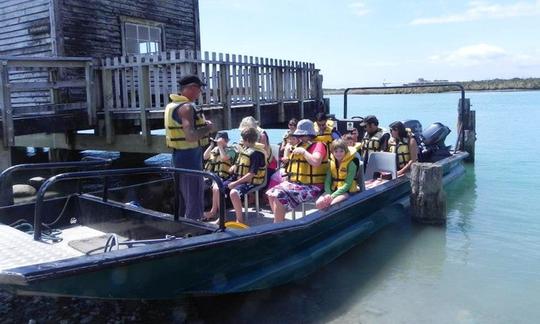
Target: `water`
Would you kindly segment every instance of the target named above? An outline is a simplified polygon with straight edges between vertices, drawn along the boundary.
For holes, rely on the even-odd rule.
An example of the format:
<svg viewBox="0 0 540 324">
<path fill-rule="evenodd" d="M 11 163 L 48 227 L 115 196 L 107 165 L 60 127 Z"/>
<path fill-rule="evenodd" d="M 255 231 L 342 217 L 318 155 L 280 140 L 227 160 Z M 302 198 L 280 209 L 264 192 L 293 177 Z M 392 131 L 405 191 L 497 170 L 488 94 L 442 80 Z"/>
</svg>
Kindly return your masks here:
<svg viewBox="0 0 540 324">
<path fill-rule="evenodd" d="M 224 319 L 235 322 L 249 322 L 255 318 L 260 322 L 404 323 L 537 323 L 540 318 L 540 200 L 540 160 L 536 153 L 536 130 L 540 121 L 540 92 L 483 92 L 467 94 L 477 114 L 476 164 L 467 166 L 467 174 L 447 188 L 448 204 L 448 225 L 444 228 L 416 225 L 406 220 L 379 233 L 327 266 L 302 281 L 267 291 L 218 298 L 196 299 L 191 304 L 201 318 L 210 321 Z M 445 94 L 400 95 L 382 96 L 350 96 L 349 116 L 376 114 L 384 127 L 396 119 L 418 118 L 426 127 L 431 122 L 440 121 L 455 129 L 458 93 Z M 330 96 L 333 113 L 339 116 L 342 111 L 342 96 Z M 454 144 L 455 135 L 446 142 Z"/>
<path fill-rule="evenodd" d="M 536 143 L 538 126 L 540 122 L 540 92 L 482 92 L 467 94 L 477 114 L 476 164 L 467 166 L 466 175 L 447 187 L 448 207 L 448 223 L 446 227 L 420 226 L 405 220 L 387 228 L 305 279 L 280 287 L 263 291 L 222 297 L 198 298 L 172 302 L 161 302 L 145 309 L 161 321 L 182 320 L 205 322 L 256 323 L 504 323 L 537 323 L 540 318 L 540 203 L 540 161 Z M 350 96 L 349 116 L 377 114 L 383 126 L 400 119 L 419 119 L 425 127 L 438 120 L 454 129 L 446 144 L 455 144 L 455 128 L 459 93 L 446 94 Z M 342 96 L 330 96 L 333 113 L 340 117 L 342 110 Z M 282 131 L 269 131 L 271 142 L 280 141 Z M 237 132 L 230 132 L 232 140 L 239 138 Z M 129 313 L 130 304 L 119 307 Z"/>
</svg>

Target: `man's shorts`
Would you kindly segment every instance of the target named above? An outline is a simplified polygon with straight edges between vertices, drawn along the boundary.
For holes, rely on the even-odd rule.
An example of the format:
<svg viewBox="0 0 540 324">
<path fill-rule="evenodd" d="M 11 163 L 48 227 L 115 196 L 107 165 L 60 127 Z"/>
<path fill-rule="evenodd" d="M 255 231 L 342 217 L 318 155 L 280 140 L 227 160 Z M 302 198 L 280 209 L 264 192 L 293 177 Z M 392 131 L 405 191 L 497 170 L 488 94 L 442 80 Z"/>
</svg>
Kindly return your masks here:
<svg viewBox="0 0 540 324">
<path fill-rule="evenodd" d="M 306 185 L 285 181 L 268 190 L 266 194 L 271 197 L 276 197 L 280 203 L 288 210 L 292 210 L 294 209 L 303 202 L 312 201 L 316 199 L 321 192 L 321 188 L 314 185 Z"/>
</svg>

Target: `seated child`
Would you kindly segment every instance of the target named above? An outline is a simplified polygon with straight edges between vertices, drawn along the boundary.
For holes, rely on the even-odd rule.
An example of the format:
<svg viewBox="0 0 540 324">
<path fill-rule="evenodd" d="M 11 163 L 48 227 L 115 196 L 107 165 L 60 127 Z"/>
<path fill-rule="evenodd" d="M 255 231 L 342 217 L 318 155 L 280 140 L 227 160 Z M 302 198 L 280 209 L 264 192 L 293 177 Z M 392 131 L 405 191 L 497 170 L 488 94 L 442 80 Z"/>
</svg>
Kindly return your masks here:
<svg viewBox="0 0 540 324">
<path fill-rule="evenodd" d="M 219 176 L 223 180 L 228 179 L 231 175 L 230 169 L 236 160 L 236 151 L 233 147 L 228 146 L 229 140 L 228 133 L 225 131 L 219 131 L 204 153 L 203 157 L 205 161 L 205 171 L 211 172 Z M 218 212 L 219 196 L 219 189 L 216 183 L 212 181 L 212 206 L 210 211 L 204 213 L 203 221 L 215 220 Z"/>
<path fill-rule="evenodd" d="M 297 137 L 293 136 L 286 136 L 285 139 L 286 143 L 284 147 L 283 157 L 281 158 L 280 169 L 271 176 L 270 181 L 267 188 L 270 189 L 282 182 L 286 179 L 286 169 L 289 162 L 289 158 L 293 149 L 299 142 Z"/>
<path fill-rule="evenodd" d="M 242 130 L 241 135 L 243 143 L 235 163 L 230 170 L 232 173 L 231 177 L 224 181 L 224 185 L 229 193 L 230 198 L 235 212 L 237 222 L 244 223 L 241 198 L 250 190 L 256 186 L 264 183 L 266 178 L 267 166 L 264 147 L 257 143 L 259 135 L 256 128 L 250 127 Z"/>
<path fill-rule="evenodd" d="M 359 191 L 356 181 L 356 177 L 358 169 L 358 160 L 356 156 L 356 151 L 353 147 L 348 147 L 344 140 L 334 140 L 331 145 L 331 149 L 332 155 L 329 161 L 330 165 L 325 180 L 325 192 L 316 202 L 316 207 L 319 209 L 325 209 L 332 205 L 345 200 L 349 197 L 349 193 L 353 193 Z"/>
</svg>

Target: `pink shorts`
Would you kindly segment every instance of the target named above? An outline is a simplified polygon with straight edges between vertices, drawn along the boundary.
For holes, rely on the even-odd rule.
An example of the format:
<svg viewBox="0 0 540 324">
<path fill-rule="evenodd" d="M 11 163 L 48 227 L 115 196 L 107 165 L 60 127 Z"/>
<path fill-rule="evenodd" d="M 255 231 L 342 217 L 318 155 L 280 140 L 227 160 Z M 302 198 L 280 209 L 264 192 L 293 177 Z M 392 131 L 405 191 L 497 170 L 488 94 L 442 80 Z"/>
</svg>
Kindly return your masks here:
<svg viewBox="0 0 540 324">
<path fill-rule="evenodd" d="M 288 181 L 285 181 L 272 188 L 267 191 L 266 194 L 271 197 L 275 197 L 278 199 L 279 203 L 283 205 L 287 210 L 291 210 L 295 208 L 303 202 L 315 200 L 319 195 L 321 191 L 320 187 L 313 185 L 304 185 L 296 183 L 292 183 Z"/>
</svg>

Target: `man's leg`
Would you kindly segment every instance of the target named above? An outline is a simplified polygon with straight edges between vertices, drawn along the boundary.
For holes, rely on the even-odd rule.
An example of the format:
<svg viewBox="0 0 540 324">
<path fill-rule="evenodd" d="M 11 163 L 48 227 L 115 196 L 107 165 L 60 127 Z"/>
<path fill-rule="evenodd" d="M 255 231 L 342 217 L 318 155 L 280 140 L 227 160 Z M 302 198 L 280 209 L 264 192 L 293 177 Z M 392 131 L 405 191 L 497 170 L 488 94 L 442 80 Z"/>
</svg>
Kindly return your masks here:
<svg viewBox="0 0 540 324">
<path fill-rule="evenodd" d="M 185 213 L 185 217 L 192 219 L 199 219 L 203 217 L 204 207 L 204 181 L 203 177 L 186 174 L 179 174 L 179 187 L 181 196 L 184 201 Z M 196 149 L 180 150 L 175 150 L 173 153 L 173 165 L 178 168 L 182 168 L 194 170 L 202 170 L 202 148 L 194 148 Z"/>
</svg>

